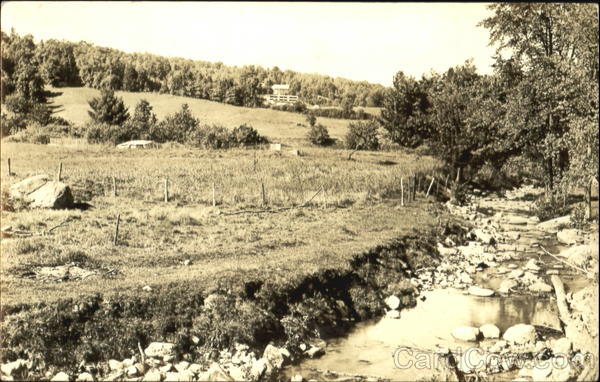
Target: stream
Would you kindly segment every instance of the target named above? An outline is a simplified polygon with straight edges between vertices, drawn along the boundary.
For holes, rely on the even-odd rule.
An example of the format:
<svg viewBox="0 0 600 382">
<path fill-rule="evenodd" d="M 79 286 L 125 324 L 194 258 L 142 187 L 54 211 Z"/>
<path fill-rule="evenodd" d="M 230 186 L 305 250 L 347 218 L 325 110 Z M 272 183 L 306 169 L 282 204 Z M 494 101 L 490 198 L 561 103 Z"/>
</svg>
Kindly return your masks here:
<svg viewBox="0 0 600 382">
<path fill-rule="evenodd" d="M 485 340 L 467 343 L 455 339 L 451 334 L 452 330 L 460 326 L 480 327 L 485 324 L 494 324 L 503 332 L 511 326 L 522 323 L 562 330 L 553 293 L 542 296 L 524 293 L 483 297 L 469 295 L 464 289 L 434 287 L 430 290 L 422 291 L 414 308 L 401 310 L 399 319 L 385 317 L 357 324 L 345 337 L 329 340 L 322 358 L 304 360 L 300 364 L 288 366 L 283 372 L 287 378 L 301 374 L 305 379 L 322 381 L 365 380 L 430 380 L 435 379 L 446 380 L 450 374 L 443 367 L 431 366 L 431 361 L 424 361 L 419 365 L 419 350 L 423 355 L 429 352 L 429 360 L 437 349 L 467 349 L 471 347 L 493 343 L 497 340 Z M 509 259 L 492 266 L 482 269 L 471 275 L 474 285 L 497 291 L 502 281 L 506 279 L 506 269 L 523 269 L 530 259 L 535 259 L 541 268 L 536 273 L 548 283 L 548 273 L 558 273 L 565 284 L 567 292 L 575 292 L 590 284 L 584 277 L 575 273 L 558 260 L 544 253 L 540 245 L 555 255 L 567 247 L 558 242 L 555 235 L 537 229 L 537 223 L 528 212 L 529 201 L 515 198 L 511 199 L 489 198 L 477 198 L 478 210 L 483 212 L 482 221 L 496 216 L 501 233 L 518 232 L 519 238 L 504 245 L 502 251 L 510 252 Z M 516 377 L 518 370 L 491 375 L 493 380 L 511 380 Z M 516 216 L 523 219 L 512 219 Z"/>
</svg>

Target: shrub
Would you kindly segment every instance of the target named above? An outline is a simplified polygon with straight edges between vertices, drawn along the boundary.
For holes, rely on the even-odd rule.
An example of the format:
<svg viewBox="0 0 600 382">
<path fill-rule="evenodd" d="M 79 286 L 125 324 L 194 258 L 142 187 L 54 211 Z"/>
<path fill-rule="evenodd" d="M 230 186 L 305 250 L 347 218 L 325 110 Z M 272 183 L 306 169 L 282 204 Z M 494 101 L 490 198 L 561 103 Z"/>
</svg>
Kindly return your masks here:
<svg viewBox="0 0 600 382">
<path fill-rule="evenodd" d="M 326 146 L 332 144 L 332 140 L 329 134 L 327 128 L 321 124 L 312 125 L 308 134 L 308 140 L 313 144 L 321 146 Z"/>
<path fill-rule="evenodd" d="M 19 115 L 24 116 L 30 112 L 33 103 L 21 95 L 17 94 L 11 94 L 5 98 L 4 102 L 8 111 Z"/>
<path fill-rule="evenodd" d="M 132 139 L 135 132 L 131 130 L 128 124 L 121 126 L 115 125 L 111 125 L 104 123 L 91 122 L 86 125 L 85 132 L 85 136 L 89 144 L 90 143 L 109 143 L 115 145 L 122 142 L 127 141 Z"/>
<path fill-rule="evenodd" d="M 587 224 L 586 213 L 586 207 L 585 203 L 578 203 L 572 209 L 570 218 L 572 227 L 577 229 L 581 229 L 585 228 Z"/>
<path fill-rule="evenodd" d="M 88 112 L 93 121 L 103 123 L 114 125 L 122 125 L 129 117 L 128 111 L 125 106 L 122 98 L 115 96 L 114 91 L 110 90 L 102 90 L 100 97 L 93 98 L 88 102 L 91 109 Z"/>
<path fill-rule="evenodd" d="M 251 126 L 243 124 L 238 127 L 234 128 L 230 135 L 230 139 L 232 146 L 241 147 L 251 146 L 268 142 L 266 138 L 258 134 L 258 131 Z"/>
<path fill-rule="evenodd" d="M 226 149 L 230 147 L 231 138 L 230 133 L 227 129 L 221 126 L 215 125 L 205 125 L 195 131 L 193 135 L 196 146 L 201 147 L 207 149 Z"/>
<path fill-rule="evenodd" d="M 198 119 L 194 118 L 187 104 L 182 104 L 180 111 L 170 115 L 166 116 L 164 120 L 157 124 L 150 127 L 149 138 L 159 143 L 170 141 L 182 143 L 189 141 L 197 141 L 196 132 L 201 124 Z"/>
<path fill-rule="evenodd" d="M 348 126 L 348 131 L 345 138 L 347 148 L 355 150 L 377 150 L 379 147 L 379 143 L 377 133 L 378 127 L 377 123 L 373 121 L 364 122 L 351 122 Z"/>
<path fill-rule="evenodd" d="M 10 136 L 7 140 L 9 142 L 27 143 L 40 144 L 50 144 L 50 135 L 47 129 L 39 125 L 33 125 L 25 129 L 21 130 L 17 133 Z"/>
<path fill-rule="evenodd" d="M 564 206 L 564 204 L 559 201 L 559 198 L 554 195 L 549 197 L 545 195 L 534 202 L 532 209 L 532 213 L 540 219 L 540 221 L 544 221 L 558 217 L 566 215 L 569 211 L 568 207 Z"/>
<path fill-rule="evenodd" d="M 2 137 L 8 136 L 16 133 L 26 128 L 26 120 L 21 116 L 17 115 L 9 116 L 3 112 L 0 117 L 1 133 Z"/>
</svg>

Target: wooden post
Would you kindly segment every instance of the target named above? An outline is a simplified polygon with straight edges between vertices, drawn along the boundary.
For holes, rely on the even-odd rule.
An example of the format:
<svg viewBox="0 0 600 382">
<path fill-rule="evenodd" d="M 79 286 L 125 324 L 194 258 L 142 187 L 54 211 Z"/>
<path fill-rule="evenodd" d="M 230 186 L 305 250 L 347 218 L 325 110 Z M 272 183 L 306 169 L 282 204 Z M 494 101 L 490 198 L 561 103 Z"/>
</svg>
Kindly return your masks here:
<svg viewBox="0 0 600 382">
<path fill-rule="evenodd" d="M 431 188 L 432 187 L 435 180 L 435 177 L 432 177 L 432 180 L 427 190 L 426 197 L 427 198 L 428 198 Z"/>
<path fill-rule="evenodd" d="M 113 241 L 113 245 L 115 245 L 116 246 L 118 242 L 118 238 L 120 221 L 120 214 L 117 215 L 117 216 L 114 235 Z"/>
<path fill-rule="evenodd" d="M 436 195 L 440 196 L 439 195 L 439 184 L 440 182 L 438 181 L 434 184 L 436 184 Z M 436 173 L 436 175 L 440 175 L 438 174 Z"/>
<path fill-rule="evenodd" d="M 413 186 L 412 193 L 412 200 L 414 201 L 416 200 L 417 182 L 417 177 L 415 174 L 413 177 L 413 181 L 412 188 Z"/>
<path fill-rule="evenodd" d="M 112 196 L 115 197 L 117 196 L 116 184 L 116 180 L 114 176 L 112 178 Z"/>
<path fill-rule="evenodd" d="M 8 176 L 11 176 L 12 175 L 11 166 L 11 160 L 9 157 L 7 160 Z"/>
<path fill-rule="evenodd" d="M 448 182 L 450 174 L 448 173 L 445 179 L 444 187 L 447 189 L 448 187 Z"/>
<path fill-rule="evenodd" d="M 62 176 L 62 172 L 63 166 L 62 162 L 60 162 L 57 176 L 57 181 L 59 181 L 60 183 Z"/>
<path fill-rule="evenodd" d="M 403 182 L 403 178 L 401 178 L 401 206 L 404 206 L 404 191 Z"/>
<path fill-rule="evenodd" d="M 216 195 L 215 184 L 213 181 L 212 186 L 212 204 L 214 208 L 216 205 Z"/>
<path fill-rule="evenodd" d="M 168 182 L 168 176 L 164 181 L 164 202 L 168 202 L 169 200 Z"/>
<path fill-rule="evenodd" d="M 458 168 L 457 173 L 457 175 L 455 183 L 458 184 L 459 184 L 460 178 L 460 170 L 462 169 Z"/>
<path fill-rule="evenodd" d="M 262 201 L 262 205 L 265 206 L 266 204 L 266 196 L 264 182 L 261 181 L 261 189 Z"/>
</svg>

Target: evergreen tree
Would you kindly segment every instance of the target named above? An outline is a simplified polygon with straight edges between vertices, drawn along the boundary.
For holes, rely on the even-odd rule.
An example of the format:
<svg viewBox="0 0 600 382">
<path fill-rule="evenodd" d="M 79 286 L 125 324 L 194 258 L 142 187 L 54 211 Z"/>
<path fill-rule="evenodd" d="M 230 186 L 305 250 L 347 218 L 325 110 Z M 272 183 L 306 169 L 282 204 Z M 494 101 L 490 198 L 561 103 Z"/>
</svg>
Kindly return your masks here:
<svg viewBox="0 0 600 382">
<path fill-rule="evenodd" d="M 88 102 L 91 109 L 88 113 L 92 119 L 97 122 L 106 123 L 112 125 L 122 125 L 129 117 L 128 111 L 124 104 L 123 99 L 114 95 L 114 90 L 104 89 L 101 93 L 100 97 L 95 97 Z"/>
</svg>

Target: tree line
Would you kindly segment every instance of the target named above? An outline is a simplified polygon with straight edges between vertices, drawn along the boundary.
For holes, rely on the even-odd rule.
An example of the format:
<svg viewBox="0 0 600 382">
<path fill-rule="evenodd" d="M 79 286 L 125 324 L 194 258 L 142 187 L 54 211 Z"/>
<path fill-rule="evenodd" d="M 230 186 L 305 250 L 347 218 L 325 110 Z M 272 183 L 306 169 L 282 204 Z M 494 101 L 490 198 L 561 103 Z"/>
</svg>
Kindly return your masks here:
<svg viewBox="0 0 600 382">
<path fill-rule="evenodd" d="M 240 106 L 256 107 L 262 104 L 262 94 L 270 93 L 272 84 L 285 83 L 290 85 L 290 94 L 296 95 L 309 104 L 340 106 L 348 103 L 354 106 L 380 106 L 385 88 L 381 85 L 316 74 L 299 73 L 289 70 L 282 71 L 278 67 L 268 68 L 250 65 L 241 67 L 181 58 L 169 58 L 146 53 L 127 53 L 114 49 L 96 46 L 86 42 L 71 42 L 51 39 L 35 44 L 31 35 L 20 36 L 13 29 L 10 34 L 2 32 L 2 98 L 16 91 L 26 95 L 40 98 L 38 94 L 29 94 L 29 87 L 38 91 L 43 88 L 43 82 L 56 87 L 67 86 L 84 86 L 99 89 L 120 90 L 136 92 L 157 92 L 210 100 Z M 37 83 L 24 83 L 33 81 Z"/>
<path fill-rule="evenodd" d="M 572 186 L 584 187 L 587 193 L 591 192 L 591 184 L 598 181 L 598 8 L 596 4 L 554 3 L 531 3 L 521 4 L 503 3 L 490 5 L 493 15 L 479 23 L 490 31 L 491 42 L 497 46 L 493 75 L 479 75 L 470 60 L 441 74 L 433 72 L 416 79 L 399 72 L 394 78 L 392 88 L 385 94 L 380 121 L 393 141 L 404 147 L 415 147 L 425 144 L 429 145 L 434 153 L 443 159 L 455 176 L 464 177 L 474 173 L 484 165 L 498 169 L 517 156 L 537 166 L 550 199 Z"/>
</svg>

